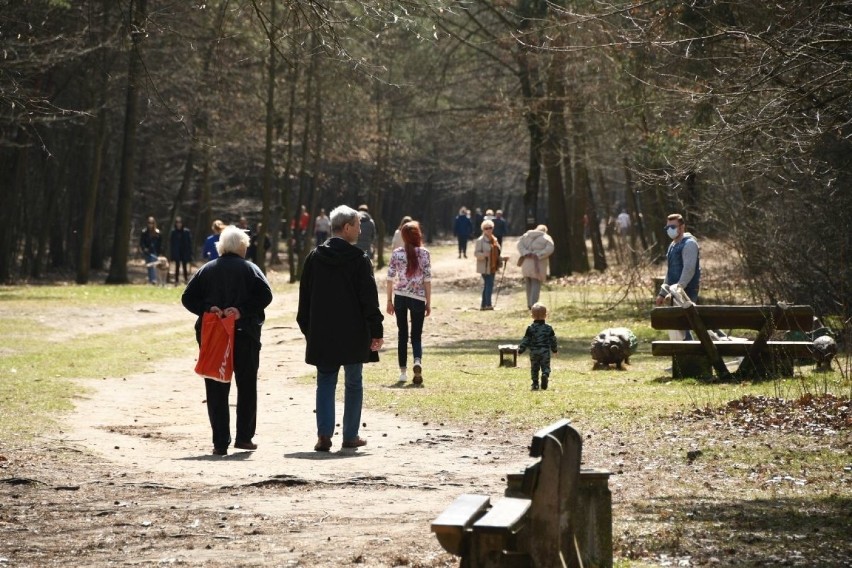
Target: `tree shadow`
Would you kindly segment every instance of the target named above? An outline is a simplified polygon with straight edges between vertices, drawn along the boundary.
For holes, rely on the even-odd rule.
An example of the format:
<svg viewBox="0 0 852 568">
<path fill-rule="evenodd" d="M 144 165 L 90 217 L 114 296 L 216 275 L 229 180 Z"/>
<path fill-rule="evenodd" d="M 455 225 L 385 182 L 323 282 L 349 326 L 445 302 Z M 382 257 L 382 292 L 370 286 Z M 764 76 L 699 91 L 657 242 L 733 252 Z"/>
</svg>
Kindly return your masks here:
<svg viewBox="0 0 852 568">
<path fill-rule="evenodd" d="M 852 524 L 852 497 L 832 496 L 812 499 L 792 497 L 714 501 L 685 497 L 666 498 L 638 504 L 631 507 L 638 513 L 656 518 L 665 510 L 674 522 L 665 524 L 673 529 L 659 534 L 660 538 L 647 538 L 643 544 L 651 554 L 688 555 L 719 558 L 724 566 L 785 565 L 793 561 L 801 562 L 809 558 L 822 567 L 849 566 L 852 558 L 852 541 L 849 537 L 849 528 Z"/>
</svg>

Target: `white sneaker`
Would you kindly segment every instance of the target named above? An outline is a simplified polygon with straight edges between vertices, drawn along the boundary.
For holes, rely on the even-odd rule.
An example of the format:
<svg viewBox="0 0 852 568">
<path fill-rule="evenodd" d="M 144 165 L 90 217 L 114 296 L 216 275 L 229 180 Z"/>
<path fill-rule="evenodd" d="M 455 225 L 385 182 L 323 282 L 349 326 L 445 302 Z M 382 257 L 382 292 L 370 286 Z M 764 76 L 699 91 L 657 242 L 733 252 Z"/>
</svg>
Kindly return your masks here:
<svg viewBox="0 0 852 568">
<path fill-rule="evenodd" d="M 405 369 L 402 369 L 398 379 L 398 383 L 403 383 L 407 382 L 408 378 Z"/>
</svg>

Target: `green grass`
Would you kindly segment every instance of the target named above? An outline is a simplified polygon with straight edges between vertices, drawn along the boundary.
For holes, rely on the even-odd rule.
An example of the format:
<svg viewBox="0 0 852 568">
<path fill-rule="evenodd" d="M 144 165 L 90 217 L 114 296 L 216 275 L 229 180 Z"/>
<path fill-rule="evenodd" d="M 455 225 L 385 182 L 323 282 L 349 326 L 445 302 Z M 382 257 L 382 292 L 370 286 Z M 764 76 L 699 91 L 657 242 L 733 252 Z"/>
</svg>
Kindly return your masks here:
<svg viewBox="0 0 852 568">
<path fill-rule="evenodd" d="M 107 306 L 117 306 L 142 301 L 155 303 L 159 302 L 166 303 L 179 300 L 182 291 L 181 287 L 159 287 L 140 285 L 93 285 L 58 285 L 14 286 L 0 287 L 0 312 L 22 306 L 38 306 L 45 307 L 60 306 L 65 308 L 94 305 Z"/>
<path fill-rule="evenodd" d="M 612 291 L 598 286 L 592 291 L 548 286 L 541 298 L 549 308 L 548 321 L 555 328 L 559 342 L 559 355 L 553 358 L 550 391 L 530 391 L 529 359 L 526 355 L 519 356 L 517 368 L 499 368 L 498 344 L 519 342 L 530 320 L 522 288 L 501 295 L 502 308 L 496 313 L 461 309 L 450 323 L 436 324 L 427 318 L 424 331 L 424 372 L 426 389 L 392 388 L 397 378 L 395 323 L 386 319 L 384 364 L 366 366 L 367 381 L 376 387 L 366 391 L 368 405 L 425 419 L 510 425 L 526 430 L 535 429 L 565 416 L 587 427 L 626 428 L 638 422 L 650 425 L 676 412 L 693 408 L 715 407 L 748 394 L 795 398 L 807 393 L 849 396 L 850 384 L 838 373 L 812 374 L 812 366 L 796 367 L 796 377 L 769 381 L 731 384 L 716 384 L 695 380 L 672 380 L 668 370 L 672 359 L 650 356 L 650 342 L 666 335 L 649 326 L 650 299 L 647 306 L 626 302 L 614 307 L 605 304 Z M 592 339 L 602 328 L 628 326 L 640 340 L 638 351 L 632 356 L 629 370 L 593 370 L 589 350 Z M 465 305 L 474 306 L 478 302 L 475 289 L 468 294 Z M 436 292 L 437 304 L 441 305 L 440 292 Z"/>
<path fill-rule="evenodd" d="M 81 388 L 70 379 L 85 378 L 118 377 L 151 369 L 156 361 L 165 356 L 175 356 L 184 344 L 187 351 L 196 347 L 185 325 L 159 328 L 154 332 L 143 325 L 127 327 L 115 332 L 86 335 L 69 339 L 54 340 L 55 333 L 62 331 L 62 318 L 74 317 L 74 310 L 97 309 L 106 306 L 119 306 L 141 301 L 151 304 L 173 306 L 180 293 L 175 289 L 134 286 L 39 286 L 35 287 L 7 287 L 0 290 L 0 335 L 14 339 L 2 347 L 0 363 L 0 431 L 8 438 L 20 437 L 26 439 L 52 427 L 56 416 L 72 408 L 71 399 Z"/>
</svg>

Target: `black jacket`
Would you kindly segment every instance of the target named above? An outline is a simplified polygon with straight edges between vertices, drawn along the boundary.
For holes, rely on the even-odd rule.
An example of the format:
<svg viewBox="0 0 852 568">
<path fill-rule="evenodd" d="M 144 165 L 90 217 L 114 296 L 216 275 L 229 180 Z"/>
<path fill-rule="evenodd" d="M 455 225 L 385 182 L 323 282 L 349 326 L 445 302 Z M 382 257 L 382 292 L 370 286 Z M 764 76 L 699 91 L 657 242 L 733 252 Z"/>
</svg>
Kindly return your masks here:
<svg viewBox="0 0 852 568">
<path fill-rule="evenodd" d="M 199 317 L 196 323 L 197 338 L 200 338 L 201 315 L 214 306 L 221 308 L 236 307 L 240 312 L 240 319 L 236 321 L 236 331 L 254 339 L 260 343 L 261 329 L 265 319 L 265 307 L 269 305 L 272 299 L 271 288 L 266 278 L 257 266 L 234 254 L 227 254 L 203 265 L 189 281 L 182 295 L 181 301 L 185 308 Z"/>
<path fill-rule="evenodd" d="M 383 338 L 383 316 L 379 308 L 378 293 L 369 258 L 362 250 L 340 238 L 331 238 L 310 252 L 305 260 L 300 286 L 297 322 L 307 341 L 306 363 L 318 366 L 330 366 L 369 362 L 371 358 L 370 346 L 372 338 Z"/>
<path fill-rule="evenodd" d="M 192 239 L 190 230 L 185 227 L 181 229 L 173 228 L 170 234 L 170 255 L 172 261 L 192 262 Z"/>
</svg>

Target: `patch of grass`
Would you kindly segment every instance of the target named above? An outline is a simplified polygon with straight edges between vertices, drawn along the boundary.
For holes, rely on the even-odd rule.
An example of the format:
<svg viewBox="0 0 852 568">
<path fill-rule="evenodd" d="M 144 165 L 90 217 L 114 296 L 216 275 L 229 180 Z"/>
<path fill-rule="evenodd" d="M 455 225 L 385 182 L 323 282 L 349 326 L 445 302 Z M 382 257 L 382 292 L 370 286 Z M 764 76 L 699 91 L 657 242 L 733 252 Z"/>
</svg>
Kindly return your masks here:
<svg viewBox="0 0 852 568">
<path fill-rule="evenodd" d="M 585 426 L 625 429 L 636 423 L 652 424 L 679 411 L 693 408 L 716 407 L 749 394 L 795 398 L 805 393 L 845 395 L 850 387 L 839 373 L 811 373 L 812 366 L 798 367 L 794 377 L 774 381 L 718 384 L 691 379 L 673 381 L 670 370 L 671 358 L 650 356 L 650 342 L 665 337 L 665 333 L 649 327 L 650 299 L 646 312 L 638 313 L 634 305 L 627 303 L 612 308 L 603 304 L 609 292 L 604 288 L 583 295 L 584 309 L 576 304 L 576 290 L 551 288 L 542 294 L 547 296 L 548 322 L 555 327 L 559 343 L 559 354 L 553 358 L 549 391 L 532 391 L 528 355 L 519 355 L 517 368 L 500 368 L 497 344 L 518 343 L 530 321 L 522 289 L 501 297 L 504 305 L 498 312 L 481 312 L 475 309 L 459 310 L 449 322 L 426 321 L 424 341 L 424 389 L 394 388 L 397 377 L 395 323 L 386 320 L 386 350 L 382 355 L 383 364 L 365 366 L 365 377 L 375 388 L 366 389 L 367 405 L 426 419 L 514 426 L 531 431 L 565 416 Z M 626 370 L 594 370 L 589 350 L 592 338 L 605 327 L 629 327 L 639 339 L 639 346 Z M 475 305 L 475 291 L 470 292 L 467 305 Z"/>
<path fill-rule="evenodd" d="M 44 323 L 54 317 L 67 317 L 68 307 L 102 306 L 109 303 L 119 305 L 137 301 L 172 304 L 180 293 L 175 289 L 133 286 L 107 287 L 40 286 L 36 287 L 10 287 L 0 290 L 0 334 L 16 339 L 5 347 L 0 364 L 0 377 L 3 387 L 0 397 L 0 431 L 6 436 L 28 438 L 53 425 L 55 416 L 72 408 L 71 400 L 80 387 L 69 379 L 112 377 L 135 373 L 153 368 L 153 363 L 167 354 L 172 357 L 185 345 L 187 350 L 197 348 L 185 325 L 157 328 L 155 333 L 142 326 L 122 329 L 118 332 L 88 335 L 63 341 L 50 340 L 56 322 Z M 22 312 L 31 313 L 30 317 L 5 316 Z"/>
<path fill-rule="evenodd" d="M 123 305 L 142 301 L 156 303 L 170 303 L 180 298 L 183 288 L 170 286 L 158 287 L 147 285 L 111 285 L 91 284 L 89 285 L 59 285 L 13 286 L 0 288 L 0 310 L 4 311 L 27 305 L 33 305 L 47 308 L 58 306 L 65 308 L 90 305 L 110 306 Z"/>
</svg>

